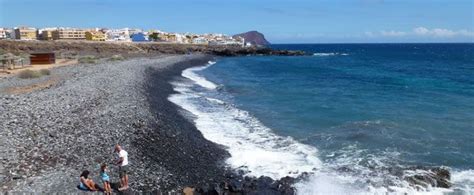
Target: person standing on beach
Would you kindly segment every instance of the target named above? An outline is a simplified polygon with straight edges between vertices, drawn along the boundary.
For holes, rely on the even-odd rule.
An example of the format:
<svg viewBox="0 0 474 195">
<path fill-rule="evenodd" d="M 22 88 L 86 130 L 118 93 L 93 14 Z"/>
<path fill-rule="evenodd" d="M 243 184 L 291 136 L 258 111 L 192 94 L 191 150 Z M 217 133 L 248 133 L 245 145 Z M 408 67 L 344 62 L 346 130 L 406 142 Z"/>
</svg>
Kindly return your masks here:
<svg viewBox="0 0 474 195">
<path fill-rule="evenodd" d="M 123 150 L 121 146 L 118 143 L 115 147 L 115 152 L 119 153 L 118 154 L 119 160 L 118 158 L 117 164 L 119 167 L 119 174 L 121 187 L 118 189 L 121 191 L 129 188 L 128 181 L 128 163 L 129 165 L 128 159 L 128 155 L 127 151 Z"/>
</svg>

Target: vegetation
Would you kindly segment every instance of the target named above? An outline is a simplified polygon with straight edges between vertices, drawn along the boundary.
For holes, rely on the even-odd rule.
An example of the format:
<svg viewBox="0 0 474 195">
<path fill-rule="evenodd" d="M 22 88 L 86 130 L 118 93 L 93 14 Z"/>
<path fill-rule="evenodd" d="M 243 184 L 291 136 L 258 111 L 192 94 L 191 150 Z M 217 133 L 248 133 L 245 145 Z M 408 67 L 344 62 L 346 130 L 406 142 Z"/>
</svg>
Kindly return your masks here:
<svg viewBox="0 0 474 195">
<path fill-rule="evenodd" d="M 58 53 L 60 53 L 60 54 L 58 58 L 67 59 L 76 59 L 77 57 L 77 52 L 69 51 L 62 51 Z"/>
<path fill-rule="evenodd" d="M 30 70 L 24 70 L 20 72 L 19 71 L 18 77 L 24 79 L 38 78 L 44 75 L 49 75 L 51 74 L 50 70 L 44 69 L 38 71 Z"/>
<path fill-rule="evenodd" d="M 159 39 L 159 37 L 157 33 L 151 33 L 148 38 L 149 38 L 150 41 L 158 41 Z"/>
<path fill-rule="evenodd" d="M 126 59 L 121 55 L 119 54 L 118 55 L 114 55 L 108 59 L 110 60 L 108 61 L 121 61 Z"/>
<path fill-rule="evenodd" d="M 92 64 L 97 63 L 97 58 L 95 56 L 91 55 L 87 55 L 85 56 L 81 56 L 78 60 L 79 64 L 80 63 Z"/>
<path fill-rule="evenodd" d="M 43 75 L 50 75 L 51 73 L 52 72 L 48 69 L 41 69 L 39 72 Z"/>
</svg>

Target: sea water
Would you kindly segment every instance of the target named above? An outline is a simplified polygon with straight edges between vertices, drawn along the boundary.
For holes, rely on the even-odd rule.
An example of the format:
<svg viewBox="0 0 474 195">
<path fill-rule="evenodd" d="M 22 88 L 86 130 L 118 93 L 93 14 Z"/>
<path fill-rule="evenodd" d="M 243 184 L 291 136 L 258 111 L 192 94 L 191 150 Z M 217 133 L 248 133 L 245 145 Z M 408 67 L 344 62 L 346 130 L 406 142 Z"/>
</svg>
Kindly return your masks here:
<svg viewBox="0 0 474 195">
<path fill-rule="evenodd" d="M 182 74 L 183 78 L 172 82 L 177 93 L 168 99 L 194 115 L 193 119 L 197 127 L 207 139 L 226 146 L 231 156 L 227 161 L 228 165 L 257 177 L 263 175 L 278 179 L 285 176 L 297 176 L 304 172 L 311 173 L 308 178 L 295 185 L 299 194 L 381 194 L 388 193 L 431 194 L 454 193 L 467 194 L 474 193 L 474 44 L 321 44 L 317 45 L 273 45 L 277 49 L 290 49 L 303 50 L 313 55 L 288 57 L 284 56 L 254 56 L 221 58 L 205 66 L 186 69 Z M 410 167 L 415 166 L 444 166 L 451 170 L 453 187 L 449 189 L 416 187 L 406 182 L 403 178 L 388 171 L 394 167 Z"/>
</svg>

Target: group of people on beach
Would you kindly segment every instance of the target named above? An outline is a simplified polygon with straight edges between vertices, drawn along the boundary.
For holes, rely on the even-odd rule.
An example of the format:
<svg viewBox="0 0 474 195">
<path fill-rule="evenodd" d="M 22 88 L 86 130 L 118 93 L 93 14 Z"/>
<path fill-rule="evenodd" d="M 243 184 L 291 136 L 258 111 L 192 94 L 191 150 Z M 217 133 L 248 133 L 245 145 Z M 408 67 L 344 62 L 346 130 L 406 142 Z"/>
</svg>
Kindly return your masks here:
<svg viewBox="0 0 474 195">
<path fill-rule="evenodd" d="M 90 178 L 89 177 L 90 172 L 88 170 L 84 170 L 80 176 L 80 183 L 77 187 L 81 190 L 90 191 L 102 191 L 107 194 L 111 194 L 112 192 L 110 178 L 108 174 L 108 165 L 104 162 L 100 167 L 100 177 L 103 183 L 103 188 L 101 187 Z M 119 168 L 120 186 L 118 189 L 120 192 L 129 188 L 128 181 L 128 171 L 129 173 L 128 166 L 129 162 L 128 161 L 128 155 L 127 151 L 123 150 L 121 146 L 116 144 L 114 150 L 118 155 L 118 159 L 116 162 Z"/>
</svg>

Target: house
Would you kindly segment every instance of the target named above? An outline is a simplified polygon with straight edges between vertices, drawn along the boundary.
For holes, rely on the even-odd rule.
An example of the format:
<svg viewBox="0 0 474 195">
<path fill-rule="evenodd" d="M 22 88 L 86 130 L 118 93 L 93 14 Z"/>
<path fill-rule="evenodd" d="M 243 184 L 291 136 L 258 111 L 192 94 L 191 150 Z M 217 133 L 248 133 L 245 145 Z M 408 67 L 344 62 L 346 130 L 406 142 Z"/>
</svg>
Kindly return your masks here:
<svg viewBox="0 0 474 195">
<path fill-rule="evenodd" d="M 131 42 L 129 29 L 127 28 L 123 28 L 125 29 L 111 29 L 106 31 L 106 40 L 109 41 L 116 41 L 127 42 Z"/>
<path fill-rule="evenodd" d="M 106 37 L 107 38 L 105 34 L 100 31 L 89 31 L 85 32 L 85 34 L 86 40 L 95 41 L 106 41 Z"/>
<path fill-rule="evenodd" d="M 206 45 L 210 44 L 209 43 L 208 39 L 204 37 L 196 37 L 198 38 L 193 38 L 192 41 L 193 44 Z"/>
<path fill-rule="evenodd" d="M 85 40 L 85 30 L 73 28 L 60 28 L 57 30 L 52 32 L 53 41 L 54 40 Z"/>
<path fill-rule="evenodd" d="M 149 41 L 145 34 L 141 32 L 133 34 L 132 33 L 131 38 L 132 42 L 147 42 Z"/>
<path fill-rule="evenodd" d="M 177 42 L 177 35 L 175 34 L 166 34 L 165 37 L 166 37 L 166 41 L 169 42 Z"/>
<path fill-rule="evenodd" d="M 0 28 L 0 39 L 10 39 L 11 37 L 11 30 L 7 28 Z"/>
<path fill-rule="evenodd" d="M 36 28 L 24 27 L 19 27 L 14 29 L 15 39 L 24 40 L 37 40 L 38 38 L 38 31 Z"/>
<path fill-rule="evenodd" d="M 132 29 L 126 28 L 124 29 L 128 30 L 128 34 L 131 35 L 139 33 L 143 33 L 143 30 L 141 29 Z"/>
</svg>

